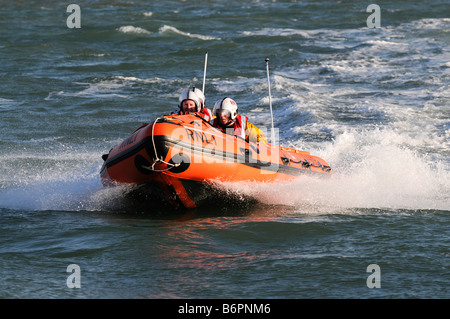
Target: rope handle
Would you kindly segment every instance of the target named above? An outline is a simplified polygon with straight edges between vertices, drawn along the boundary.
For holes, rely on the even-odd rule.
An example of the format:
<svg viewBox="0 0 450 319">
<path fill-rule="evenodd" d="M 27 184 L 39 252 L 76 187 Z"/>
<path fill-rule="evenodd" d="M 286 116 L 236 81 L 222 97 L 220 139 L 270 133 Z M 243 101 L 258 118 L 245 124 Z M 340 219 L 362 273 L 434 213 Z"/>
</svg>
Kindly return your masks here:
<svg viewBox="0 0 450 319">
<path fill-rule="evenodd" d="M 179 166 L 182 163 L 169 163 L 165 161 L 162 157 L 160 159 L 157 152 L 155 143 L 154 138 L 154 129 L 155 125 L 157 122 L 161 117 L 157 117 L 152 126 L 152 131 L 151 135 L 154 152 L 156 159 L 152 158 L 153 162 L 153 164 L 149 167 L 143 167 L 150 170 L 151 170 L 155 172 L 163 172 Z M 155 165 L 159 165 L 160 164 L 165 164 L 170 167 L 161 170 L 155 169 Z"/>
</svg>

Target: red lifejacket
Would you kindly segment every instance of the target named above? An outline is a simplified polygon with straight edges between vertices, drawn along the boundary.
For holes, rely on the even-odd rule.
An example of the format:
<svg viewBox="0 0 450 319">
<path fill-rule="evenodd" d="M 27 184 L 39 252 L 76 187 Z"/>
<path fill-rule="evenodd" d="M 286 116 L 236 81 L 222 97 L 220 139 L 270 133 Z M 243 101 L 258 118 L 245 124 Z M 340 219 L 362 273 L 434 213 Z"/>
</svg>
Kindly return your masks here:
<svg viewBox="0 0 450 319">
<path fill-rule="evenodd" d="M 207 108 L 203 107 L 201 111 L 198 113 L 205 121 L 210 122 L 212 119 L 213 121 L 213 115 L 211 110 Z"/>
<path fill-rule="evenodd" d="M 215 118 L 212 125 L 217 128 L 221 130 L 223 132 L 228 134 L 227 129 L 232 128 L 234 129 L 234 135 L 237 136 L 241 137 L 245 139 L 246 137 L 246 130 L 248 117 L 239 115 L 238 113 L 234 122 L 233 126 L 225 127 L 221 126 L 219 123 L 219 119 Z"/>
</svg>

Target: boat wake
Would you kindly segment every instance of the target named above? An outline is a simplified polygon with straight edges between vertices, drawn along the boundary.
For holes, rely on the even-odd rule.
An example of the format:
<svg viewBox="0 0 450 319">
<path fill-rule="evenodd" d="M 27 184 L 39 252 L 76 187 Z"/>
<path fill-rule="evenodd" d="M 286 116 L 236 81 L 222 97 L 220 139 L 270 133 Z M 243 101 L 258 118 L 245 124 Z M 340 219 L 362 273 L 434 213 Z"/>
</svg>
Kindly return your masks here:
<svg viewBox="0 0 450 319">
<path fill-rule="evenodd" d="M 432 158 L 428 155 L 422 155 L 410 149 L 396 143 L 400 137 L 395 132 L 376 130 L 363 132 L 349 131 L 340 135 L 321 152 L 316 151 L 319 155 L 328 159 L 333 169 L 333 175 L 326 178 L 309 176 L 302 176 L 290 183 L 262 183 L 258 184 L 241 182 L 237 183 L 217 183 L 216 186 L 232 193 L 254 198 L 265 204 L 272 205 L 285 205 L 293 207 L 299 212 L 314 213 L 320 213 L 341 212 L 346 209 L 358 208 L 407 209 L 417 210 L 421 209 L 444 210 L 450 211 L 450 173 L 448 169 L 448 163 Z"/>
<path fill-rule="evenodd" d="M 8 185 L 2 183 L 0 190 L 0 208 L 35 211 L 50 210 L 88 210 L 95 209 L 95 194 L 102 188 L 98 176 L 98 172 L 88 171 L 90 172 L 71 172 L 66 174 L 58 169 L 54 171 L 48 171 L 45 175 L 39 176 L 40 172 L 30 172 L 29 179 L 25 180 L 20 178 L 20 171 L 16 172 L 17 179 Z"/>
<path fill-rule="evenodd" d="M 347 131 L 337 136 L 335 140 L 327 144 L 315 145 L 315 153 L 328 159 L 334 174 L 325 178 L 304 175 L 291 182 L 272 183 L 222 182 L 214 182 L 210 191 L 217 192 L 217 198 L 224 199 L 215 203 L 215 208 L 237 206 L 250 207 L 256 203 L 272 206 L 289 206 L 298 213 L 317 214 L 340 212 L 353 208 L 409 209 L 416 210 L 429 209 L 450 211 L 450 172 L 445 158 L 436 158 L 425 153 L 418 153 L 407 144 L 409 137 L 390 130 L 375 129 L 362 131 Z M 26 160 L 22 157 L 14 159 L 14 155 L 9 155 L 2 160 L 4 173 L 0 185 L 0 208 L 37 211 L 44 210 L 85 211 L 99 211 L 136 210 L 152 212 L 153 206 L 146 202 L 132 201 L 130 186 L 103 188 L 100 181 L 99 172 L 101 163 L 87 163 L 81 159 L 87 156 L 83 154 L 71 170 L 67 170 L 62 155 L 57 164 L 52 164 L 52 168 L 45 164 L 24 167 Z M 46 161 L 58 162 L 58 157 L 53 156 Z M 44 162 L 45 158 L 38 160 Z"/>
</svg>

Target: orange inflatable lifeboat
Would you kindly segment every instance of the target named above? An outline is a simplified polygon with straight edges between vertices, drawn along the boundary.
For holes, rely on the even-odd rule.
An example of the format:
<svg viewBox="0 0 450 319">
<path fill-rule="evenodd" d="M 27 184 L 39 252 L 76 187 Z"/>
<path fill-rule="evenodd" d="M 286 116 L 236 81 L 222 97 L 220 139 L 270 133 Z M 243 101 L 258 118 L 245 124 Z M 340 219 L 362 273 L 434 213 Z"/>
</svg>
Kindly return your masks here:
<svg viewBox="0 0 450 319">
<path fill-rule="evenodd" d="M 236 182 L 240 181 L 267 182 L 289 181 L 303 174 L 331 175 L 331 167 L 322 159 L 312 155 L 308 152 L 267 144 L 248 142 L 239 137 L 223 133 L 195 114 L 186 115 L 170 115 L 159 117 L 152 123 L 142 125 L 130 136 L 103 156 L 104 162 L 100 173 L 103 185 L 132 184 L 145 189 L 148 195 L 167 200 L 176 207 L 192 208 L 202 205 L 208 197 L 210 186 L 216 182 Z"/>
</svg>

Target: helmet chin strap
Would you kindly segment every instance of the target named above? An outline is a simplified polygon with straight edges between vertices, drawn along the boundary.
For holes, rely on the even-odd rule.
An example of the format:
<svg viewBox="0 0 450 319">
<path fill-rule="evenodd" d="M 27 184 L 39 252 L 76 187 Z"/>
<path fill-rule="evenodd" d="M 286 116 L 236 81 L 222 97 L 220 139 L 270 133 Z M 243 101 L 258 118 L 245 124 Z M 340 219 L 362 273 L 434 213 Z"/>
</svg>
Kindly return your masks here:
<svg viewBox="0 0 450 319">
<path fill-rule="evenodd" d="M 228 118 L 228 122 L 224 124 L 222 122 L 220 118 L 218 121 L 220 126 L 224 128 L 228 127 L 232 127 L 230 126 L 234 125 L 235 122 L 236 121 L 230 118 Z"/>
</svg>

